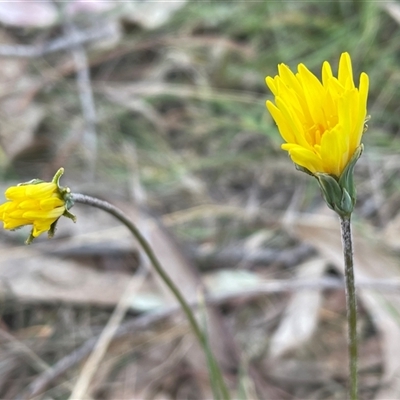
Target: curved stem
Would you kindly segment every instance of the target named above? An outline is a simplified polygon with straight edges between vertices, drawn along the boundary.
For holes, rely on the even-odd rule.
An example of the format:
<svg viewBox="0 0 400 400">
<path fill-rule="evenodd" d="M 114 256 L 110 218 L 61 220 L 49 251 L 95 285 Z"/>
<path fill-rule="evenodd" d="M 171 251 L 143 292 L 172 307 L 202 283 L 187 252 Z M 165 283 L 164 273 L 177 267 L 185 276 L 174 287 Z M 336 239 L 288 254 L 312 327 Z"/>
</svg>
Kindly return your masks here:
<svg viewBox="0 0 400 400">
<path fill-rule="evenodd" d="M 348 329 L 349 351 L 350 383 L 349 396 L 351 400 L 358 400 L 358 378 L 357 373 L 358 353 L 357 330 L 357 304 L 354 273 L 353 260 L 353 251 L 351 229 L 351 219 L 350 215 L 346 217 L 340 217 L 342 238 L 344 256 L 345 268 L 346 298 Z"/>
<path fill-rule="evenodd" d="M 226 387 L 219 367 L 215 359 L 212 354 L 208 354 L 209 352 L 207 337 L 200 328 L 191 308 L 175 284 L 164 270 L 148 242 L 129 218 L 120 209 L 105 201 L 87 195 L 76 193 L 71 193 L 70 196 L 73 202 L 89 205 L 103 210 L 112 215 L 127 227 L 139 243 L 145 253 L 158 274 L 171 291 L 179 303 L 189 322 L 191 327 L 206 355 L 206 358 L 209 363 L 209 367 L 219 383 L 219 387 L 223 399 L 229 399 L 229 393 Z M 216 398 L 220 398 L 218 391 L 214 393 Z"/>
</svg>

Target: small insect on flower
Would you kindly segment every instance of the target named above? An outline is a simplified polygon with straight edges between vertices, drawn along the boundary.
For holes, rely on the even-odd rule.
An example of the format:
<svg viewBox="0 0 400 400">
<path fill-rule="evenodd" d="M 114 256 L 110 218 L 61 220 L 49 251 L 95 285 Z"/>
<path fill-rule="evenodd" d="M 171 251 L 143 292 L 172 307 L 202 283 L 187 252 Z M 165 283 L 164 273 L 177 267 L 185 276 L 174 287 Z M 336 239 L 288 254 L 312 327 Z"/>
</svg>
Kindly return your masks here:
<svg viewBox="0 0 400 400">
<path fill-rule="evenodd" d="M 3 221 L 5 229 L 13 230 L 26 225 L 32 225 L 32 231 L 26 242 L 27 244 L 31 243 L 34 238 L 47 231 L 49 238 L 53 236 L 55 231 L 57 220 L 63 215 L 75 221 L 76 217 L 67 210 L 73 205 L 71 200 L 69 188 L 60 187 L 59 180 L 64 171 L 63 168 L 59 169 L 51 182 L 45 182 L 37 179 L 8 188 L 5 193 L 5 196 L 8 201 L 0 205 L 0 221 Z"/>
</svg>

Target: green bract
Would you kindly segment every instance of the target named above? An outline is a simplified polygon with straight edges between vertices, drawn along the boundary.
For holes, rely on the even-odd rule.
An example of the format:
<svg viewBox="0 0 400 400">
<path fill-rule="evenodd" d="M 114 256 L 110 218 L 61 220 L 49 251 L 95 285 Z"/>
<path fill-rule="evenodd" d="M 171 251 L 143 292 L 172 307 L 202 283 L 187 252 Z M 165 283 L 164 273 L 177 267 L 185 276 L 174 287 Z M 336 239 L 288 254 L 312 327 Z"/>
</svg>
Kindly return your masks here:
<svg viewBox="0 0 400 400">
<path fill-rule="evenodd" d="M 356 201 L 356 191 L 353 177 L 355 164 L 362 154 L 363 148 L 362 143 L 356 150 L 352 158 L 343 171 L 339 178 L 329 174 L 323 173 L 317 173 L 313 174 L 318 181 L 324 198 L 328 206 L 342 217 L 350 216 L 354 208 Z"/>
</svg>

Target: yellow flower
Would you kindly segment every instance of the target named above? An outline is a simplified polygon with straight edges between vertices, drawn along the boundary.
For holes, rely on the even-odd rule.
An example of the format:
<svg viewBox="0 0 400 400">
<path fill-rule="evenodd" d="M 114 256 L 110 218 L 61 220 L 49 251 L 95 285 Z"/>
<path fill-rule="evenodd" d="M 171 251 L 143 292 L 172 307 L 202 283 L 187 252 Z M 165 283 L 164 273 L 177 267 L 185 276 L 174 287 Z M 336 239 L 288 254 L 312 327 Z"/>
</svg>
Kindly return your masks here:
<svg viewBox="0 0 400 400">
<path fill-rule="evenodd" d="M 68 210 L 73 204 L 70 194 L 69 188 L 64 188 L 59 186 L 59 180 L 64 171 L 61 167 L 55 175 L 52 182 L 45 182 L 35 179 L 29 182 L 10 187 L 5 191 L 5 196 L 8 201 L 0 205 L 0 221 L 3 221 L 4 228 L 11 230 L 28 225 L 32 225 L 31 235 L 27 240 L 28 245 L 35 238 L 47 231 L 50 238 L 54 234 L 56 222 L 63 215 L 72 219 L 75 221 L 75 216 L 71 214 Z"/>
<path fill-rule="evenodd" d="M 301 63 L 298 67 L 298 73 L 294 74 L 285 64 L 278 65 L 278 75 L 273 78 L 268 76 L 265 81 L 275 97 L 275 105 L 269 100 L 266 104 L 268 109 L 276 123 L 281 135 L 286 142 L 281 148 L 288 152 L 293 162 L 313 174 L 318 173 L 327 173 L 339 178 L 360 145 L 364 128 L 367 112 L 366 108 L 369 82 L 367 74 L 361 72 L 358 89 L 354 85 L 351 61 L 349 53 L 343 53 L 340 58 L 338 77 L 333 76 L 330 64 L 325 61 L 322 67 L 322 82 Z"/>
<path fill-rule="evenodd" d="M 65 212 L 65 202 L 60 196 L 57 184 L 44 182 L 43 183 L 31 184 L 11 187 L 6 190 L 5 195 L 8 201 L 0 206 L 0 218 L 4 223 L 4 228 L 11 230 L 26 225 L 33 225 L 32 236 L 37 237 L 42 233 L 50 230 L 51 225 Z"/>
</svg>

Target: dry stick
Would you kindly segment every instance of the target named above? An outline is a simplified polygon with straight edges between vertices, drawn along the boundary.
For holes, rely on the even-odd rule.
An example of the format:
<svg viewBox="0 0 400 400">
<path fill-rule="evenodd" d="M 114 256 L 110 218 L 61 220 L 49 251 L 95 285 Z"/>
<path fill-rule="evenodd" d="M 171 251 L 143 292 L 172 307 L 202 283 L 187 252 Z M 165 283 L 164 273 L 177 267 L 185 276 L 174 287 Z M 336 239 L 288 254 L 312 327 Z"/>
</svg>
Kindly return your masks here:
<svg viewBox="0 0 400 400">
<path fill-rule="evenodd" d="M 73 58 L 76 68 L 76 78 L 79 94 L 82 112 L 85 123 L 85 129 L 83 137 L 83 145 L 89 161 L 88 173 L 89 172 L 88 180 L 92 181 L 95 174 L 95 165 L 97 157 L 97 138 L 96 127 L 97 119 L 90 76 L 89 66 L 88 61 L 84 47 L 78 43 L 79 33 L 72 20 L 66 11 L 62 13 L 65 19 L 65 26 L 64 28 L 65 34 L 74 39 L 77 44 L 71 48 Z"/>
<path fill-rule="evenodd" d="M 358 378 L 357 374 L 358 364 L 357 322 L 357 306 L 353 262 L 353 253 L 351 231 L 351 219 L 350 215 L 346 217 L 340 217 L 343 247 L 345 267 L 346 299 L 347 311 L 349 351 L 350 384 L 349 393 L 351 400 L 358 400 Z"/>
<path fill-rule="evenodd" d="M 100 335 L 94 347 L 93 351 L 90 355 L 83 368 L 72 392 L 69 398 L 70 400 L 77 399 L 84 399 L 92 379 L 106 353 L 107 350 L 125 315 L 130 306 L 129 298 L 136 292 L 144 282 L 144 277 L 138 282 L 135 274 L 129 282 L 114 311 L 107 323 L 104 329 Z"/>
<path fill-rule="evenodd" d="M 59 51 L 68 50 L 78 45 L 82 45 L 86 43 L 110 37 L 115 34 L 115 29 L 109 25 L 104 26 L 98 26 L 86 30 L 78 31 L 73 37 L 67 34 L 63 36 L 42 44 L 40 45 L 0 45 L 0 57 L 27 58 L 38 58 L 51 53 Z"/>
</svg>

